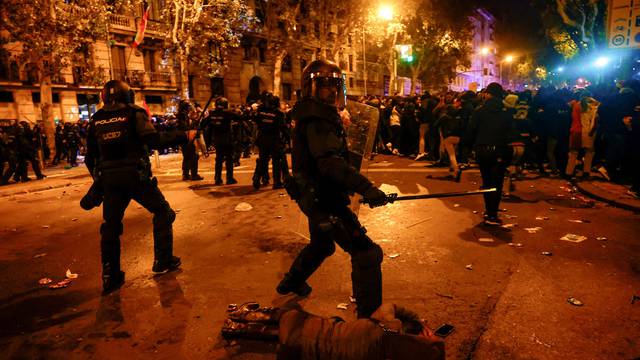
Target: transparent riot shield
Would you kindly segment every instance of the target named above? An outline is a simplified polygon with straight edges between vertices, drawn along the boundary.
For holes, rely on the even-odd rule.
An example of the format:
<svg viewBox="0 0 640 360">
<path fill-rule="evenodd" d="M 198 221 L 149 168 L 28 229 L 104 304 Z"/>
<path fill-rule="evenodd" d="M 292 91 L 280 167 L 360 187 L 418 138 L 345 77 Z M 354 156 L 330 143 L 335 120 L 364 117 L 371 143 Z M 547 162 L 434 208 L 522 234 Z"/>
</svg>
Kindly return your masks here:
<svg viewBox="0 0 640 360">
<path fill-rule="evenodd" d="M 373 149 L 376 132 L 378 127 L 379 115 L 379 111 L 377 108 L 353 101 L 349 100 L 345 109 L 341 114 L 342 119 L 347 133 L 347 143 L 349 151 L 349 161 L 352 166 L 359 170 L 360 173 L 367 177 L 368 167 Z M 309 234 L 307 217 L 300 212 L 300 216 L 295 227 L 295 234 L 304 238 L 309 239 Z M 351 209 L 357 214 L 359 210 L 361 196 L 357 194 L 351 197 Z"/>
</svg>

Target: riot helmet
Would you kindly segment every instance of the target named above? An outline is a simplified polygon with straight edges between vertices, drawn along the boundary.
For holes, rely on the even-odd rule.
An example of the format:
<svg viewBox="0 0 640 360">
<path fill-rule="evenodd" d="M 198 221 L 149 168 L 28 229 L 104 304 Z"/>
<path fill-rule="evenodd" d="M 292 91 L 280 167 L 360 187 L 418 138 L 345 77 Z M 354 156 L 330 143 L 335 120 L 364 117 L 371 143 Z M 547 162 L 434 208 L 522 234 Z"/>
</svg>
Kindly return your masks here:
<svg viewBox="0 0 640 360">
<path fill-rule="evenodd" d="M 215 108 L 218 110 L 223 110 L 228 109 L 228 100 L 224 97 L 220 97 L 216 99 L 215 104 Z"/>
<path fill-rule="evenodd" d="M 302 79 L 302 97 L 307 98 L 311 97 L 327 104 L 341 108 L 346 105 L 346 89 L 345 78 L 340 68 L 335 63 L 325 60 L 317 60 L 312 62 L 303 70 Z"/>
<path fill-rule="evenodd" d="M 105 104 L 116 104 L 114 103 L 130 104 L 134 103 L 134 92 L 126 82 L 118 80 L 110 80 L 105 84 L 101 94 L 102 99 Z"/>
</svg>

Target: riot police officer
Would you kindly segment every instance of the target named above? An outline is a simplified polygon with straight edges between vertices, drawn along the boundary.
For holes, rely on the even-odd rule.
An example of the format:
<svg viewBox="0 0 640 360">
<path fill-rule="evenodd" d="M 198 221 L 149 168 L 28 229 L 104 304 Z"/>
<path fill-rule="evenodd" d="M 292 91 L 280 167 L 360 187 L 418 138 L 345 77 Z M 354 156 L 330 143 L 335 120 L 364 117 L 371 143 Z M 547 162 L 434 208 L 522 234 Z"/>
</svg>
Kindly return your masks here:
<svg viewBox="0 0 640 360">
<path fill-rule="evenodd" d="M 253 185 L 255 189 L 259 189 L 262 181 L 265 185 L 269 182 L 263 180 L 268 178 L 268 169 L 269 159 L 273 160 L 272 172 L 273 174 L 273 189 L 283 188 L 281 172 L 282 156 L 283 152 L 281 139 L 284 126 L 284 115 L 279 108 L 279 99 L 268 92 L 263 98 L 263 102 L 258 108 L 255 119 L 258 127 L 258 133 L 256 141 L 259 151 L 259 156 L 256 162 L 256 168 L 253 177 Z"/>
<path fill-rule="evenodd" d="M 185 143 L 191 138 L 195 137 L 195 131 L 185 132 L 178 131 L 160 134 L 153 128 L 144 109 L 133 104 L 133 92 L 127 83 L 112 79 L 104 85 L 102 95 L 105 106 L 94 114 L 89 125 L 87 140 L 87 153 L 85 162 L 94 180 L 94 186 L 103 196 L 103 223 L 100 228 L 101 238 L 102 275 L 104 293 L 108 293 L 119 288 L 124 282 L 124 274 L 120 267 L 120 236 L 123 230 L 122 221 L 125 210 L 131 200 L 135 200 L 153 214 L 154 260 L 152 271 L 157 274 L 177 269 L 181 263 L 180 258 L 173 255 L 173 240 L 172 225 L 176 215 L 158 187 L 156 178 L 152 177 L 149 156 L 149 149 L 180 142 Z"/>
<path fill-rule="evenodd" d="M 198 174 L 198 164 L 199 156 L 197 151 L 195 142 L 191 141 L 182 145 L 181 148 L 183 156 L 182 169 L 182 180 L 203 180 L 204 178 Z M 177 117 L 178 125 L 178 129 L 182 131 L 197 130 L 197 125 L 192 118 L 192 115 L 195 111 L 193 106 L 189 101 L 183 100 L 179 103 Z"/>
<path fill-rule="evenodd" d="M 2 175 L 2 177 L 0 180 L 1 184 L 7 184 L 13 175 L 17 175 L 17 172 L 19 163 L 18 159 L 19 151 L 19 139 L 20 127 L 14 123 L 6 129 L 5 140 L 5 155 L 8 166 Z"/>
<path fill-rule="evenodd" d="M 215 100 L 215 110 L 211 112 L 201 125 L 201 129 L 208 128 L 209 130 L 204 132 L 210 134 L 210 138 L 216 149 L 215 170 L 215 185 L 222 185 L 222 166 L 224 161 L 226 172 L 226 184 L 229 185 L 238 183 L 233 176 L 234 158 L 233 160 L 234 141 L 232 127 L 232 123 L 237 116 L 228 110 L 228 99 L 221 97 Z"/>
<path fill-rule="evenodd" d="M 300 296 L 306 296 L 312 291 L 306 280 L 311 276 L 327 257 L 333 254 L 336 243 L 352 257 L 352 285 L 359 317 L 369 317 L 381 304 L 382 295 L 381 264 L 383 257 L 382 249 L 366 235 L 366 231 L 349 207 L 350 202 L 349 195 L 355 192 L 362 195 L 371 207 L 387 204 L 387 196 L 350 165 L 345 130 L 337 109 L 345 103 L 344 81 L 341 69 L 334 63 L 324 60 L 315 60 L 304 69 L 302 77 L 302 99 L 295 104 L 292 115 L 295 122 L 293 134 L 292 164 L 293 178 L 287 179 L 287 191 L 298 204 L 309 220 L 310 243 L 300 252 L 276 290 L 281 294 L 292 292 Z"/>
</svg>

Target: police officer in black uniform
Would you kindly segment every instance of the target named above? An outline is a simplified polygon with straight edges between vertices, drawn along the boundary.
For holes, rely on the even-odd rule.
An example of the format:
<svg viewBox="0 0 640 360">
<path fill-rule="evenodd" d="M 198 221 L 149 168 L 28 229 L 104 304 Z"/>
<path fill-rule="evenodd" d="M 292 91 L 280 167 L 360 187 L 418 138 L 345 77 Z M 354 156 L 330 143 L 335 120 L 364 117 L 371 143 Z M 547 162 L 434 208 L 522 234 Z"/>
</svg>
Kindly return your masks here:
<svg viewBox="0 0 640 360">
<path fill-rule="evenodd" d="M 17 175 L 18 166 L 19 164 L 18 160 L 19 148 L 19 135 L 20 129 L 17 124 L 13 124 L 6 129 L 5 140 L 5 156 L 8 163 L 7 169 L 4 172 L 0 180 L 2 184 L 7 184 L 13 175 Z M 19 179 L 15 180 L 19 182 Z"/>
<path fill-rule="evenodd" d="M 292 165 L 293 177 L 286 180 L 288 192 L 309 219 L 310 243 L 300 252 L 276 290 L 281 294 L 294 293 L 300 296 L 307 296 L 312 290 L 306 281 L 335 249 L 334 242 L 350 254 L 352 263 L 352 285 L 359 317 L 368 317 L 381 305 L 382 293 L 381 264 L 383 257 L 382 249 L 369 238 L 357 217 L 349 208 L 349 195 L 355 192 L 361 194 L 371 207 L 384 205 L 388 201 L 386 195 L 350 165 L 345 131 L 337 108 L 345 103 L 344 81 L 341 70 L 336 64 L 325 60 L 315 60 L 304 69 L 302 77 L 302 99 L 297 102 L 292 111 L 295 124 L 293 134 Z"/>
<path fill-rule="evenodd" d="M 156 178 L 152 177 L 149 156 L 149 149 L 176 143 L 184 143 L 195 136 L 195 131 L 185 132 L 178 131 L 160 134 L 153 128 L 144 109 L 133 104 L 133 92 L 127 83 L 116 80 L 111 80 L 105 84 L 102 95 L 105 106 L 94 114 L 89 125 L 87 140 L 87 153 L 85 162 L 94 180 L 94 185 L 103 196 L 103 223 L 100 228 L 101 238 L 102 272 L 103 288 L 105 294 L 119 288 L 124 283 L 124 274 L 120 267 L 120 236 L 123 230 L 122 221 L 125 210 L 131 200 L 135 200 L 153 214 L 154 260 L 152 271 L 157 274 L 177 269 L 181 263 L 180 258 L 173 256 L 173 240 L 172 225 L 176 215 L 158 187 Z"/>
<path fill-rule="evenodd" d="M 256 141 L 259 151 L 259 156 L 256 162 L 256 168 L 253 177 L 253 185 L 255 189 L 259 189 L 261 184 L 261 179 L 263 184 L 268 184 L 268 169 L 269 159 L 273 160 L 272 168 L 273 178 L 273 189 L 283 188 L 281 164 L 282 149 L 281 135 L 284 125 L 284 115 L 279 108 L 279 99 L 268 92 L 263 98 L 263 102 L 259 107 L 255 118 L 258 128 L 258 133 Z"/>
<path fill-rule="evenodd" d="M 182 180 L 203 180 L 204 178 L 198 174 L 198 162 L 199 158 L 195 142 L 191 141 L 180 146 L 183 154 L 182 171 Z M 189 101 L 183 100 L 179 103 L 177 116 L 178 130 L 185 131 L 195 130 L 198 126 L 192 118 L 192 114 L 194 110 L 193 106 Z"/>
<path fill-rule="evenodd" d="M 222 166 L 224 161 L 226 171 L 226 184 L 229 185 L 238 183 L 233 176 L 234 158 L 233 160 L 234 140 L 234 135 L 232 129 L 232 122 L 236 119 L 237 115 L 228 110 L 228 99 L 221 97 L 215 100 L 215 108 L 203 122 L 200 127 L 202 129 L 208 128 L 209 130 L 205 132 L 210 134 L 210 138 L 214 145 L 216 150 L 215 169 L 215 185 L 222 185 Z"/>
</svg>

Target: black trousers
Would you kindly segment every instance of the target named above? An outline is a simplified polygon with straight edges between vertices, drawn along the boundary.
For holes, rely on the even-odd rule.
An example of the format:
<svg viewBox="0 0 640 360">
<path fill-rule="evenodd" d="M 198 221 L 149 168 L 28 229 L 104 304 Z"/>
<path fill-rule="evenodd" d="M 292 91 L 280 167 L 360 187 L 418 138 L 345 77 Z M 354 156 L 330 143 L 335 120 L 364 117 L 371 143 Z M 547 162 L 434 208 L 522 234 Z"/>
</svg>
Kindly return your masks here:
<svg viewBox="0 0 640 360">
<path fill-rule="evenodd" d="M 295 284 L 300 284 L 308 279 L 320 266 L 325 259 L 334 253 L 336 243 L 351 256 L 352 270 L 351 274 L 353 295 L 356 299 L 358 317 L 368 317 L 382 304 L 382 280 L 381 265 L 383 258 L 383 250 L 366 235 L 366 231 L 359 222 L 356 215 L 345 205 L 329 212 L 321 210 L 312 211 L 309 218 L 310 243 L 303 248 L 294 261 L 286 276 Z"/>
<path fill-rule="evenodd" d="M 228 143 L 216 143 L 215 146 L 216 152 L 216 156 L 214 168 L 215 172 L 215 181 L 222 180 L 222 166 L 224 162 L 226 171 L 226 177 L 227 181 L 233 179 L 234 156 L 234 148 L 232 144 Z"/>
<path fill-rule="evenodd" d="M 68 161 L 70 165 L 75 166 L 77 165 L 77 158 L 78 150 L 78 146 L 74 145 L 73 146 L 69 146 L 68 151 Z"/>
<path fill-rule="evenodd" d="M 199 157 L 196 148 L 195 143 L 192 141 L 180 146 L 183 154 L 182 168 L 182 172 L 183 176 L 188 175 L 194 176 L 198 174 L 198 161 Z"/>
<path fill-rule="evenodd" d="M 38 160 L 32 152 L 27 154 L 23 154 L 19 155 L 18 167 L 16 171 L 18 176 L 23 180 L 28 179 L 28 163 L 30 163 L 32 167 L 34 172 L 38 178 L 42 178 L 42 174 Z"/>
<path fill-rule="evenodd" d="M 498 210 L 502 195 L 502 189 L 506 170 L 511 161 L 512 153 L 510 146 L 492 146 L 482 145 L 476 147 L 476 159 L 479 165 L 482 179 L 482 189 L 496 188 L 497 192 L 487 193 L 484 194 L 484 198 L 486 215 L 490 217 L 497 217 Z"/>
<path fill-rule="evenodd" d="M 268 165 L 270 160 L 273 160 L 272 164 L 273 184 L 282 184 L 282 168 L 284 152 L 281 146 L 274 144 L 259 145 L 259 156 L 256 162 L 256 168 L 253 177 L 254 181 L 261 179 L 266 179 L 268 182 Z"/>
<path fill-rule="evenodd" d="M 104 221 L 100 228 L 101 238 L 101 258 L 104 272 L 108 268 L 112 275 L 117 275 L 120 270 L 120 236 L 123 231 L 122 220 L 126 209 L 131 200 L 134 200 L 154 215 L 153 216 L 154 259 L 160 261 L 169 261 L 173 255 L 173 241 L 172 224 L 175 219 L 175 214 L 159 189 L 155 178 L 142 180 L 139 173 L 135 170 L 106 173 L 101 176 L 104 197 L 103 204 L 103 217 Z"/>
<path fill-rule="evenodd" d="M 8 165 L 7 168 L 2 175 L 2 183 L 7 183 L 18 169 L 18 158 L 17 153 L 11 151 L 7 153 L 7 157 L 5 161 L 7 161 Z"/>
</svg>

